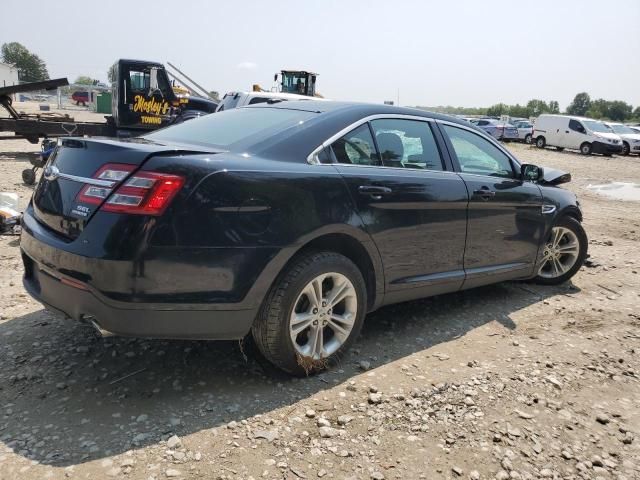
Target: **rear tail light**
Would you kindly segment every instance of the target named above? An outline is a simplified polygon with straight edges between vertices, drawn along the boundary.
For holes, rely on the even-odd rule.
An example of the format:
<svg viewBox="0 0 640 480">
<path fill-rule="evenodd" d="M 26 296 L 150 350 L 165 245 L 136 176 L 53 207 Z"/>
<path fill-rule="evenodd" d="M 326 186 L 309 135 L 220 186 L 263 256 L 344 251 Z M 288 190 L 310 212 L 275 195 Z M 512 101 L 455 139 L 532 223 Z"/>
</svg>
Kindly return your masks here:
<svg viewBox="0 0 640 480">
<path fill-rule="evenodd" d="M 104 164 L 93 176 L 93 178 L 113 182 L 112 186 L 103 186 L 87 185 L 81 189 L 78 195 L 78 201 L 95 205 L 99 205 L 108 197 L 112 190 L 113 186 L 123 179 L 132 172 L 136 166 L 127 164 Z"/>
<path fill-rule="evenodd" d="M 106 164 L 95 173 L 93 178 L 110 182 L 110 185 L 85 185 L 77 196 L 79 201 L 96 205 L 101 205 L 100 210 L 111 212 L 150 215 L 161 215 L 174 197 L 184 184 L 184 177 L 156 172 L 141 171 L 134 174 L 123 183 L 122 182 L 136 167 L 132 165 L 122 164 Z"/>
<path fill-rule="evenodd" d="M 113 193 L 101 207 L 102 211 L 151 215 L 161 215 L 184 183 L 184 177 L 154 172 L 138 172 L 130 178 Z"/>
</svg>

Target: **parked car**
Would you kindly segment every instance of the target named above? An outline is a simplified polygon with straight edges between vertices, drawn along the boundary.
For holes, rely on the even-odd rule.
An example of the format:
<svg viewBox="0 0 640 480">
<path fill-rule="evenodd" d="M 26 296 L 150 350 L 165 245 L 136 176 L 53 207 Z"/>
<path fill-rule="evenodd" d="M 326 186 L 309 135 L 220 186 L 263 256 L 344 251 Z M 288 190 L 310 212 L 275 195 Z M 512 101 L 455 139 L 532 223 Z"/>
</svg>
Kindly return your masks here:
<svg viewBox="0 0 640 480">
<path fill-rule="evenodd" d="M 274 92 L 255 92 L 230 92 L 225 95 L 215 111 L 218 112 L 235 108 L 262 103 L 275 103 L 283 101 L 299 101 L 310 100 L 314 98 L 308 96 L 288 93 Z"/>
<path fill-rule="evenodd" d="M 640 130 L 636 130 L 621 123 L 605 122 L 605 125 L 609 127 L 614 133 L 621 137 L 622 141 L 622 146 L 621 155 L 627 155 L 631 153 L 636 153 L 640 154 Z"/>
<path fill-rule="evenodd" d="M 518 133 L 518 139 L 528 144 L 532 144 L 533 125 L 530 121 L 526 120 L 519 120 L 517 121 L 513 121 L 513 126 L 517 129 Z"/>
<path fill-rule="evenodd" d="M 558 284 L 572 278 L 587 255 L 587 237 L 581 225 L 582 214 L 574 193 L 556 186 L 571 179 L 569 174 L 520 162 L 488 134 L 453 117 L 402 107 L 311 101 L 253 105 L 205 116 L 132 139 L 63 138 L 50 159 L 22 219 L 21 251 L 24 264 L 24 286 L 34 298 L 76 320 L 89 321 L 104 334 L 165 338 L 240 339 L 250 332 L 263 355 L 282 370 L 299 375 L 335 364 L 356 338 L 368 313 L 384 305 L 515 279 L 532 279 L 543 284 Z"/>
<path fill-rule="evenodd" d="M 534 126 L 533 138 L 537 147 L 554 146 L 559 150 L 570 149 L 578 150 L 585 155 L 596 153 L 607 155 L 622 152 L 622 139 L 602 122 L 591 119 L 566 115 L 543 114 L 538 117 Z"/>
<path fill-rule="evenodd" d="M 471 119 L 470 122 L 486 132 L 490 135 L 499 140 L 509 141 L 510 140 L 516 140 L 519 138 L 517 129 L 513 125 L 499 121 L 501 120 L 486 118 L 481 119 Z"/>
<path fill-rule="evenodd" d="M 74 91 L 71 97 L 72 101 L 76 103 L 76 105 L 80 105 L 85 106 L 90 101 L 89 98 L 89 92 L 83 91 L 76 91 L 75 93 Z"/>
<path fill-rule="evenodd" d="M 628 127 L 635 131 L 640 133 L 640 126 L 630 126 Z"/>
</svg>

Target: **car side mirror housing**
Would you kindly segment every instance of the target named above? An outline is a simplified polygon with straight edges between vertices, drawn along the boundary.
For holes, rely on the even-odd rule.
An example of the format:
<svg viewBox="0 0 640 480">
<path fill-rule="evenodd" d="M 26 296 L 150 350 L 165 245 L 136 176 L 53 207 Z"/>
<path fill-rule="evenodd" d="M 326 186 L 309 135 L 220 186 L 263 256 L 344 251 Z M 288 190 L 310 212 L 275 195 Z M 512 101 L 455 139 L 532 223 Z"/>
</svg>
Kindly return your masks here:
<svg viewBox="0 0 640 480">
<path fill-rule="evenodd" d="M 521 179 L 524 181 L 537 181 L 543 178 L 544 174 L 543 168 L 539 166 L 531 164 L 522 164 L 521 167 Z"/>
</svg>

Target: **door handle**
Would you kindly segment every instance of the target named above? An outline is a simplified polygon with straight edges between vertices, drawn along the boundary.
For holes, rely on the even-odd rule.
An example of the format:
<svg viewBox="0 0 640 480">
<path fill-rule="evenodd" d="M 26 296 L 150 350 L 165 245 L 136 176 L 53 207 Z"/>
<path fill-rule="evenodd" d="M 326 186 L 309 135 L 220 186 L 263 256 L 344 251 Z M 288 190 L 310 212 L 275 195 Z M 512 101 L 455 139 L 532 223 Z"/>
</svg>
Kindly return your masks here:
<svg viewBox="0 0 640 480">
<path fill-rule="evenodd" d="M 484 187 L 480 189 L 473 191 L 474 195 L 482 197 L 484 200 L 488 200 L 490 198 L 495 197 L 495 192 L 488 189 L 488 188 Z"/>
<path fill-rule="evenodd" d="M 565 132 L 566 133 L 570 133 L 567 129 Z"/>
<path fill-rule="evenodd" d="M 384 195 L 388 195 L 392 193 L 392 189 L 387 187 L 382 186 L 368 185 L 358 186 L 358 192 L 362 195 L 370 196 L 373 199 L 380 200 Z"/>
</svg>

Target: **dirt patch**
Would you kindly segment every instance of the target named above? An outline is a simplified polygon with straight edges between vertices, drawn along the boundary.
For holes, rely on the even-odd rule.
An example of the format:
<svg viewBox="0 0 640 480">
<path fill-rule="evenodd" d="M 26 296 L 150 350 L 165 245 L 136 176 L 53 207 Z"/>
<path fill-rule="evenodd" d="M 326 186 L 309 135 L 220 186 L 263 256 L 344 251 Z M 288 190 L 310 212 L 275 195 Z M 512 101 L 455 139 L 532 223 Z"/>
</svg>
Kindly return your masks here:
<svg viewBox="0 0 640 480">
<path fill-rule="evenodd" d="M 58 318 L 30 299 L 22 288 L 19 245 L 14 237 L 0 237 L 0 479 L 116 478 L 309 479 L 496 479 L 640 479 L 640 284 L 639 211 L 636 203 L 611 200 L 586 189 L 589 184 L 619 181 L 640 183 L 639 157 L 589 157 L 513 144 L 507 145 L 521 160 L 572 172 L 573 182 L 566 187 L 579 195 L 590 240 L 590 261 L 567 286 L 549 287 L 519 283 L 507 283 L 385 308 L 368 316 L 360 339 L 338 367 L 318 376 L 292 378 L 266 368 L 250 347 L 233 342 L 181 342 L 98 338 L 91 328 Z M 24 141 L 6 141 L 2 145 L 0 191 L 17 191 L 23 209 L 33 191 L 19 180 L 26 158 L 39 150 Z"/>
</svg>

